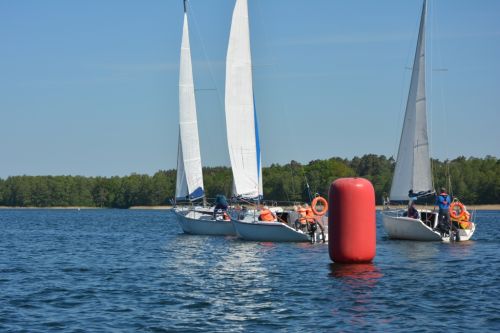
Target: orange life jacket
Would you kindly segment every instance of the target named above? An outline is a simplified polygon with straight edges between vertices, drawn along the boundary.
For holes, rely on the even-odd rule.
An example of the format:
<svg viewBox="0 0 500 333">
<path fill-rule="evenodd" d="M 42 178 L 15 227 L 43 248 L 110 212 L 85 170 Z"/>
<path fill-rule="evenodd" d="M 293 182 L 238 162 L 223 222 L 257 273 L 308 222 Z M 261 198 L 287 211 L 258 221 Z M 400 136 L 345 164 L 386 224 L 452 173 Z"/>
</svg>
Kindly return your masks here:
<svg viewBox="0 0 500 333">
<path fill-rule="evenodd" d="M 306 220 L 311 223 L 315 223 L 315 215 L 312 210 L 311 208 L 307 208 L 306 211 Z"/>
<path fill-rule="evenodd" d="M 265 209 L 261 211 L 260 216 L 260 220 L 263 221 L 275 221 L 275 219 L 272 213 L 269 209 Z"/>
<path fill-rule="evenodd" d="M 307 213 L 305 208 L 301 207 L 297 210 L 299 217 L 298 219 L 300 223 L 304 224 L 306 223 L 306 219 Z"/>
</svg>

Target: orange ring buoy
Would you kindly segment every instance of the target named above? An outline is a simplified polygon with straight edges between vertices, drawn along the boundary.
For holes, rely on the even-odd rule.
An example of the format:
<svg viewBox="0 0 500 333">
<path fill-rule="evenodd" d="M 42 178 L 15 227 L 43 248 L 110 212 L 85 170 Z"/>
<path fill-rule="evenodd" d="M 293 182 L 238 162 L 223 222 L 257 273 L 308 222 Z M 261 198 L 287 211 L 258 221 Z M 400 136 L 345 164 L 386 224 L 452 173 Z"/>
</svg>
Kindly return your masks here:
<svg viewBox="0 0 500 333">
<path fill-rule="evenodd" d="M 328 210 L 328 204 L 327 200 L 320 196 L 318 196 L 314 198 L 311 204 L 311 208 L 314 214 L 318 216 L 322 216 L 325 215 Z M 324 206 L 323 210 L 319 211 L 316 210 L 316 206 L 318 202 L 322 202 L 320 203 Z"/>
<path fill-rule="evenodd" d="M 461 202 L 457 201 L 455 201 L 451 203 L 449 209 L 450 217 L 456 219 L 461 219 L 465 214 L 466 210 L 464 206 Z M 455 209 L 456 205 L 460 209 L 460 213 L 458 214 Z"/>
</svg>

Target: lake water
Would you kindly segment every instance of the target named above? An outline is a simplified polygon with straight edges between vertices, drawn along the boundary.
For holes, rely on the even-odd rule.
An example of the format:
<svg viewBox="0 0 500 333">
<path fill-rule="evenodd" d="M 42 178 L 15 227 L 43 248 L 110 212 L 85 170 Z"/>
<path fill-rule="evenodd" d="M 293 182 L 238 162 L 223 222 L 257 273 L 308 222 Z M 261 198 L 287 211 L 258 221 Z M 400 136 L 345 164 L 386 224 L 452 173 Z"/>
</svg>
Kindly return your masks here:
<svg viewBox="0 0 500 333">
<path fill-rule="evenodd" d="M 387 240 L 381 225 L 381 217 L 377 215 L 377 255 L 373 264 L 344 266 L 332 264 L 328 255 L 328 245 L 244 242 L 230 237 L 212 237 L 183 235 L 171 212 L 150 210 L 0 210 L 0 331 L 46 332 L 51 331 L 78 332 L 100 331 L 133 332 L 262 332 L 400 331 L 435 332 L 500 331 L 500 211 L 479 211 L 477 219 L 477 230 L 472 241 L 460 243 L 427 243 Z"/>
</svg>

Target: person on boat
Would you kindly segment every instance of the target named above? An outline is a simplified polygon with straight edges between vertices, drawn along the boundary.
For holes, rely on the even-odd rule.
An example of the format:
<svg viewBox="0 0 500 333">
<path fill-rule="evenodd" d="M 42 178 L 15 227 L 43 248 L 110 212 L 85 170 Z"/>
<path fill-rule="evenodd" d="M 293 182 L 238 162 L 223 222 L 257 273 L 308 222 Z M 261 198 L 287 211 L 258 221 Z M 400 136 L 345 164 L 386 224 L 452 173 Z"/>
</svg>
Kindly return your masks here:
<svg viewBox="0 0 500 333">
<path fill-rule="evenodd" d="M 262 210 L 260 211 L 259 220 L 262 221 L 269 222 L 273 222 L 277 220 L 277 218 L 275 214 L 270 210 L 268 206 L 264 206 Z"/>
<path fill-rule="evenodd" d="M 305 204 L 306 216 L 307 229 L 311 234 L 311 238 L 317 228 L 316 220 L 316 216 L 313 211 L 311 207 L 307 204 Z"/>
<path fill-rule="evenodd" d="M 449 215 L 449 207 L 452 201 L 450 195 L 446 193 L 446 190 L 443 186 L 440 190 L 440 194 L 437 196 L 434 209 L 435 209 L 437 205 L 439 209 L 438 221 L 442 221 L 445 223 L 449 223 L 450 216 Z"/>
<path fill-rule="evenodd" d="M 297 220 L 295 221 L 295 225 L 296 229 L 302 229 L 306 227 L 307 222 L 306 217 L 307 215 L 306 208 L 299 204 L 300 205 L 295 206 L 294 209 L 297 212 L 298 216 Z"/>
<path fill-rule="evenodd" d="M 214 210 L 214 217 L 215 219 L 219 219 L 223 218 L 224 220 L 228 220 L 228 216 L 226 212 L 228 208 L 227 198 L 223 195 L 217 195 L 216 198 Z"/>
<path fill-rule="evenodd" d="M 452 225 L 450 221 L 449 207 L 452 202 L 451 196 L 446 192 L 446 188 L 441 187 L 439 196 L 437 196 L 435 206 L 439 206 L 438 220 L 438 224 L 437 229 L 444 234 L 449 233 L 447 232 L 454 231 L 458 236 L 458 232 L 456 226 Z"/>
<path fill-rule="evenodd" d="M 419 213 L 415 206 L 415 202 L 411 200 L 408 209 L 408 217 L 416 219 L 418 219 L 420 218 Z"/>
<path fill-rule="evenodd" d="M 383 206 L 385 207 L 389 206 L 390 202 L 390 200 L 386 192 L 384 192 L 382 196 Z"/>
<path fill-rule="evenodd" d="M 246 206 L 244 205 L 242 205 L 241 208 L 238 213 L 238 219 L 244 219 L 244 218 L 246 215 L 248 211 Z"/>
<path fill-rule="evenodd" d="M 316 222 L 315 217 L 316 217 L 311 207 L 307 204 L 305 204 L 306 217 L 306 221 L 309 223 L 314 223 Z"/>
<path fill-rule="evenodd" d="M 227 210 L 228 206 L 228 203 L 226 197 L 223 195 L 217 195 L 216 198 L 216 202 L 215 200 L 216 206 L 215 204 L 215 209 L 220 209 Z"/>
</svg>

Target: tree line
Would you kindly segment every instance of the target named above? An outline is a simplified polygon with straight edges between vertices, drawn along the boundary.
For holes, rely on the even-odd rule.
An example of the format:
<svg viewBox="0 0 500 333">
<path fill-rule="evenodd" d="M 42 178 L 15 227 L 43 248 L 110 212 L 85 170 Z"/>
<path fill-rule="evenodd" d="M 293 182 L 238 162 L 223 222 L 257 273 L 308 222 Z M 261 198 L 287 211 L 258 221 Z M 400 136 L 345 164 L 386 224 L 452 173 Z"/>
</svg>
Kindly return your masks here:
<svg viewBox="0 0 500 333">
<path fill-rule="evenodd" d="M 176 170 L 157 171 L 154 175 L 134 174 L 122 177 L 44 176 L 13 176 L 6 179 L 0 179 L 0 206 L 29 207 L 61 207 L 76 206 L 118 208 L 127 208 L 134 206 L 168 205 L 175 194 Z M 263 169 L 264 200 L 283 202 L 308 202 L 311 195 L 318 193 L 326 197 L 331 182 L 340 177 L 363 177 L 371 181 L 375 189 L 377 203 L 381 204 L 383 195 L 389 193 L 395 164 L 394 158 L 371 154 L 349 160 L 336 157 L 324 160 L 315 160 L 305 164 L 294 161 L 284 165 L 274 164 Z M 490 156 L 484 158 L 462 157 L 446 161 L 432 160 L 432 166 L 435 188 L 445 187 L 453 194 L 468 204 L 491 204 L 500 203 L 500 159 Z M 206 196 L 212 198 L 219 194 L 231 195 L 232 183 L 232 175 L 230 167 L 204 167 L 203 173 Z"/>
</svg>

